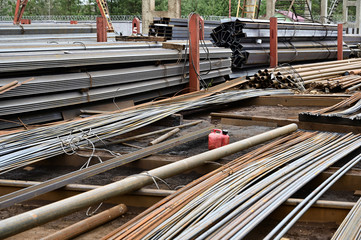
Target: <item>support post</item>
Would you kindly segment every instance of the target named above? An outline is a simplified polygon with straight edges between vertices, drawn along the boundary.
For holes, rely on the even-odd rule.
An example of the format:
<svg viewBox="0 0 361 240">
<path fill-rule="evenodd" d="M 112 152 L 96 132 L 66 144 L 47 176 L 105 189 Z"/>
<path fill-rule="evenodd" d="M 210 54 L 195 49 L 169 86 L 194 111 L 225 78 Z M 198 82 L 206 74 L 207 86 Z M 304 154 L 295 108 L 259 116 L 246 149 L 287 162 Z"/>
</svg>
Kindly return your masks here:
<svg viewBox="0 0 361 240">
<path fill-rule="evenodd" d="M 197 14 L 193 14 L 190 19 L 189 22 L 190 39 L 189 54 L 189 92 L 199 91 L 200 90 L 200 86 L 198 76 L 199 73 L 200 75 L 200 67 L 199 63 L 200 55 L 199 51 L 200 29 L 200 16 Z"/>
<path fill-rule="evenodd" d="M 273 68 L 277 66 L 278 64 L 278 42 L 277 29 L 278 31 L 277 24 L 277 18 L 275 17 L 271 17 L 270 20 L 270 67 Z"/>
<path fill-rule="evenodd" d="M 321 19 L 320 19 L 322 24 L 326 24 L 327 23 L 328 13 L 327 14 L 328 6 L 328 0 L 321 0 L 320 11 L 320 15 Z"/>
<path fill-rule="evenodd" d="M 336 29 L 338 29 L 337 42 L 337 59 L 339 60 L 343 60 L 343 24 L 341 23 L 342 24 L 338 24 L 338 28 Z"/>
<path fill-rule="evenodd" d="M 136 17 L 135 17 L 132 22 L 132 35 L 136 35 L 140 34 L 140 20 Z"/>
<path fill-rule="evenodd" d="M 229 18 L 231 18 L 231 0 L 229 0 Z"/>
<path fill-rule="evenodd" d="M 107 42 L 107 31 L 106 20 L 102 17 L 97 17 L 97 42 Z"/>
<path fill-rule="evenodd" d="M 275 12 L 275 0 L 267 0 L 266 3 L 266 19 L 269 19 L 274 16 Z"/>
<path fill-rule="evenodd" d="M 14 17 L 13 24 L 19 24 L 22 18 L 22 16 L 25 10 L 25 8 L 28 2 L 28 0 L 17 0 L 15 11 Z"/>
</svg>

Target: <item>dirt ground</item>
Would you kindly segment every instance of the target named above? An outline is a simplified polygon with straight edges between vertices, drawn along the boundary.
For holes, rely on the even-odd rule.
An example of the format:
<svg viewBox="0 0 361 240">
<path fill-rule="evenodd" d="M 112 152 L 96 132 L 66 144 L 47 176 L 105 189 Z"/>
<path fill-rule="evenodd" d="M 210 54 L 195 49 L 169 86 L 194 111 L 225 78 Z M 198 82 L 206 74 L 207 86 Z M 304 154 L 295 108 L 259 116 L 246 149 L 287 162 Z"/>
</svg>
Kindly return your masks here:
<svg viewBox="0 0 361 240">
<path fill-rule="evenodd" d="M 9 238 L 13 240 L 34 239 L 39 239 L 86 218 L 86 209 L 35 228 Z M 56 171 L 50 166 L 37 165 L 30 171 L 23 169 L 19 169 L 0 176 L 0 178 L 4 179 L 44 181 L 78 169 L 75 167 L 57 167 Z M 301 223 L 297 223 L 295 227 L 290 230 L 285 237 L 292 239 L 329 239 L 333 231 L 337 229 L 337 224 Z M 316 108 L 286 108 L 282 106 L 268 107 L 251 106 L 249 107 L 236 107 L 216 112 L 228 112 L 234 114 L 265 116 L 273 116 L 277 112 L 277 117 L 292 118 L 297 118 L 298 113 L 304 111 L 318 109 Z M 145 208 L 141 208 L 129 207 L 127 213 L 120 217 L 92 231 L 75 238 L 77 239 L 98 239 L 115 229 L 145 210 Z M 112 182 L 117 181 L 130 175 L 142 172 L 145 169 L 129 168 L 122 166 L 78 182 L 84 184 L 106 185 Z M 168 155 L 174 155 L 187 157 L 207 151 L 208 142 L 206 137 L 171 149 L 161 153 Z M 270 127 L 256 126 L 247 126 L 243 127 L 227 125 L 221 126 L 217 124 L 217 127 L 229 130 L 230 141 L 233 142 L 253 136 L 271 129 Z M 28 201 L 5 209 L 0 210 L 0 218 L 4 219 L 25 212 L 48 203 L 43 201 Z M 186 120 L 205 120 L 196 126 L 188 128 L 182 129 L 175 137 L 188 133 L 201 128 L 206 127 L 211 125 L 209 112 L 201 112 L 184 116 Z M 193 172 L 173 177 L 166 180 L 172 189 L 188 183 L 202 175 Z M 259 147 L 258 146 L 245 150 L 220 160 L 222 164 L 232 160 L 242 155 Z M 134 148 L 121 145 L 116 145 L 111 147 L 111 151 L 124 152 L 128 152 L 138 150 Z M 144 148 L 155 136 L 151 136 L 138 141 L 128 142 Z M 112 205 L 104 204 L 100 207 L 99 212 L 112 207 Z M 339 198 L 331 193 L 326 199 L 337 199 Z M 258 239 L 259 235 L 250 234 L 249 239 Z M 160 188 L 169 189 L 163 183 Z M 153 126 L 154 130 L 163 127 Z M 155 188 L 154 184 L 146 188 Z M 97 207 L 93 205 L 93 209 Z M 214 122 L 216 124 L 220 122 Z"/>
</svg>

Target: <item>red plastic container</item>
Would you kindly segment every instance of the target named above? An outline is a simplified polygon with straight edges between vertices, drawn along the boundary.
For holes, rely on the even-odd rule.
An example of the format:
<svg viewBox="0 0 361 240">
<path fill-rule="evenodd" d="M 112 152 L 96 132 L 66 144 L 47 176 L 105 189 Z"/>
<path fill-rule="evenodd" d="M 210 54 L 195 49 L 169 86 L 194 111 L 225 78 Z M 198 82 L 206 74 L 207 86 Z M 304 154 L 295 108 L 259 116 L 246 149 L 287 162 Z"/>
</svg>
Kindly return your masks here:
<svg viewBox="0 0 361 240">
<path fill-rule="evenodd" d="M 222 142 L 221 146 L 224 146 L 229 144 L 229 139 L 228 130 L 222 130 Z"/>
<path fill-rule="evenodd" d="M 218 129 L 213 129 L 209 135 L 208 136 L 208 149 L 210 150 L 221 147 L 222 146 L 222 142 L 223 138 L 222 130 Z"/>
</svg>

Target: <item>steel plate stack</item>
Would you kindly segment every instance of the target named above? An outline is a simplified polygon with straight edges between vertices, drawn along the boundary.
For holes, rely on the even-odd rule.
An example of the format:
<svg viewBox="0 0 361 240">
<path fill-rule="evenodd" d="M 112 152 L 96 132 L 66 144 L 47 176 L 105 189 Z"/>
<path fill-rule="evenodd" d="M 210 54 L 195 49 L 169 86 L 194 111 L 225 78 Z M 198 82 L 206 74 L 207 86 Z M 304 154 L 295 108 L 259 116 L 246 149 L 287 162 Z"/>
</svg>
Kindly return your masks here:
<svg viewBox="0 0 361 240">
<path fill-rule="evenodd" d="M 337 59 L 337 25 L 325 24 L 324 25 L 313 23 L 300 23 L 278 22 L 278 59 L 279 63 L 303 62 L 304 61 Z M 231 18 L 233 19 L 224 21 L 217 28 L 213 29 L 211 36 L 216 46 L 221 47 L 226 47 L 232 49 L 233 55 L 233 67 L 238 68 L 243 68 L 252 67 L 256 65 L 269 65 L 269 51 L 270 25 L 268 20 L 254 20 L 239 18 Z M 344 46 L 344 58 L 348 58 L 350 54 L 350 50 Z"/>
</svg>

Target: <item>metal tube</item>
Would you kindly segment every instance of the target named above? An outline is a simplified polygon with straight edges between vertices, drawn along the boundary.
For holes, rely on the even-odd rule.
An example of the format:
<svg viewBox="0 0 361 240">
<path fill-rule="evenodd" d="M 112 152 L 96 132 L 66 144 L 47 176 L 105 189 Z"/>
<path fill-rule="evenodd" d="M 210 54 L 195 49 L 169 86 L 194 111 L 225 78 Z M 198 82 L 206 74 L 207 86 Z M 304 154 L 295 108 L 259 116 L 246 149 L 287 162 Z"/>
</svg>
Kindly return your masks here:
<svg viewBox="0 0 361 240">
<path fill-rule="evenodd" d="M 173 135 L 179 132 L 180 130 L 180 128 L 176 128 L 167 133 L 155 139 L 148 144 L 150 145 L 154 145 L 158 143 L 163 141 Z"/>
<path fill-rule="evenodd" d="M 190 157 L 186 159 L 169 164 L 140 174 L 130 176 L 124 179 L 84 193 L 35 209 L 1 221 L 0 224 L 0 238 L 4 238 L 56 219 L 69 214 L 86 207 L 92 204 L 100 202 L 111 197 L 131 192 L 136 190 L 153 182 L 153 177 L 166 178 L 186 171 L 203 164 L 207 161 L 215 161 L 221 158 L 280 136 L 294 131 L 298 128 L 296 124 L 291 124 L 286 126 L 269 131 L 225 146 Z"/>
<path fill-rule="evenodd" d="M 69 226 L 46 237 L 42 238 L 42 240 L 60 240 L 71 239 L 79 235 L 97 227 L 122 215 L 127 211 L 126 205 L 121 204 L 88 218 Z"/>
</svg>

